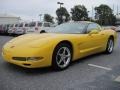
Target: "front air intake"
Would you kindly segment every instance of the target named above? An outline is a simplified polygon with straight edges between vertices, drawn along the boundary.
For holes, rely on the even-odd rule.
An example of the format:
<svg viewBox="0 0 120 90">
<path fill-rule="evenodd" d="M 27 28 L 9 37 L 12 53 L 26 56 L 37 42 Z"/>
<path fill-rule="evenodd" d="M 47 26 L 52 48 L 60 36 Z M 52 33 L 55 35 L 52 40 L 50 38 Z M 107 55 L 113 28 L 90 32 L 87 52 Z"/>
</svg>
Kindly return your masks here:
<svg viewBox="0 0 120 90">
<path fill-rule="evenodd" d="M 11 59 L 21 61 L 26 61 L 28 59 L 25 57 L 14 57 Z"/>
</svg>

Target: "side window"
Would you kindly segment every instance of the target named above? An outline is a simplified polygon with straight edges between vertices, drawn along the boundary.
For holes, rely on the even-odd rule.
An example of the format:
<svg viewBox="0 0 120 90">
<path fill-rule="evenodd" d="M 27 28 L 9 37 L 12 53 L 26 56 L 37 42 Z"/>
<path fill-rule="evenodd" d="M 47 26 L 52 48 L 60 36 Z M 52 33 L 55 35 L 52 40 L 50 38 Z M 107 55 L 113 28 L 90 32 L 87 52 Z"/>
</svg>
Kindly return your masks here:
<svg viewBox="0 0 120 90">
<path fill-rule="evenodd" d="M 38 26 L 41 27 L 42 25 L 42 23 L 38 22 Z"/>
<path fill-rule="evenodd" d="M 36 23 L 35 22 L 31 22 L 29 25 L 29 27 L 35 27 L 36 25 Z"/>
<path fill-rule="evenodd" d="M 22 23 L 18 25 L 20 26 L 18 27 L 23 27 L 23 23 Z"/>
<path fill-rule="evenodd" d="M 44 23 L 44 27 L 50 27 L 50 24 L 48 23 Z"/>
<path fill-rule="evenodd" d="M 100 32 L 101 28 L 99 25 L 95 24 L 89 24 L 88 28 L 87 29 L 87 33 L 88 33 L 93 30 L 99 30 Z"/>
<path fill-rule="evenodd" d="M 18 27 L 18 24 L 15 24 L 15 27 Z"/>
<path fill-rule="evenodd" d="M 25 23 L 25 27 L 28 27 L 30 25 L 26 24 Z"/>
</svg>

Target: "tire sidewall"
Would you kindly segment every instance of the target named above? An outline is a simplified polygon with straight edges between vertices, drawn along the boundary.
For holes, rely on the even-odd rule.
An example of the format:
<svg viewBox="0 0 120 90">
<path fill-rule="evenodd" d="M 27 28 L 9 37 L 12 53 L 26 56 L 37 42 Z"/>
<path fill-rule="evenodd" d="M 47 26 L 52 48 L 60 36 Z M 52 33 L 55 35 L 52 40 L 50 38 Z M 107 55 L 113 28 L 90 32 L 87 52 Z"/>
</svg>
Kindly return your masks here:
<svg viewBox="0 0 120 90">
<path fill-rule="evenodd" d="M 106 52 L 107 54 L 111 54 L 113 52 L 114 48 L 114 42 L 113 38 L 109 38 L 107 43 Z M 113 42 L 113 46 L 112 51 L 109 50 L 109 46 L 111 40 Z"/>
<path fill-rule="evenodd" d="M 60 43 L 62 44 L 58 44 L 54 50 L 53 52 L 52 59 L 52 65 L 53 69 L 58 70 L 63 70 L 69 67 L 70 64 L 72 60 L 72 50 L 70 45 L 65 43 Z M 66 67 L 62 68 L 58 66 L 56 59 L 56 57 L 58 50 L 62 47 L 66 47 L 70 50 L 71 58 L 69 63 Z"/>
</svg>

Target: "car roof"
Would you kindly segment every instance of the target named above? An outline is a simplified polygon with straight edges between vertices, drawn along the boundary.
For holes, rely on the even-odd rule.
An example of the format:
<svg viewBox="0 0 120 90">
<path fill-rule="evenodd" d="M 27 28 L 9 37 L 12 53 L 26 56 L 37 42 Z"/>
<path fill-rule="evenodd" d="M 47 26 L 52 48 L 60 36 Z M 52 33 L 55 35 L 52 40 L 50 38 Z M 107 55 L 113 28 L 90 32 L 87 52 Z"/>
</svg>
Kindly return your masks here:
<svg viewBox="0 0 120 90">
<path fill-rule="evenodd" d="M 80 23 L 87 24 L 91 24 L 95 22 L 85 21 L 71 21 L 69 22 L 65 22 L 68 23 Z"/>
</svg>

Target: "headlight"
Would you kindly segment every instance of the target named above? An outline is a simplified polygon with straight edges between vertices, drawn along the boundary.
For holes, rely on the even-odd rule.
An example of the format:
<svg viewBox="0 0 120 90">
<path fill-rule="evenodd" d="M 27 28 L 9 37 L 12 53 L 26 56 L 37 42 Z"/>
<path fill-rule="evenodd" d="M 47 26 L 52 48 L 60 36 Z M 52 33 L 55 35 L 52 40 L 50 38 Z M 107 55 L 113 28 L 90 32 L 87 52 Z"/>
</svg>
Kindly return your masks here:
<svg viewBox="0 0 120 90">
<path fill-rule="evenodd" d="M 44 58 L 42 57 L 27 57 L 27 61 L 36 60 L 40 60 Z"/>
</svg>

